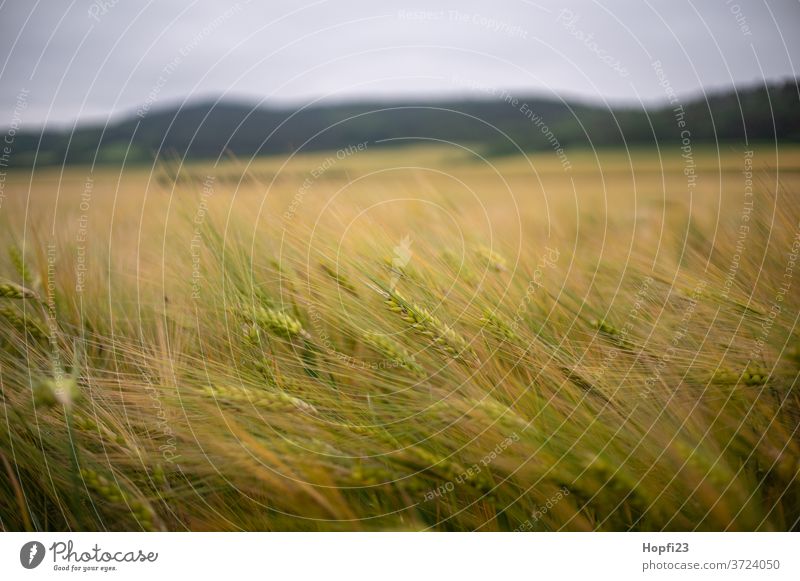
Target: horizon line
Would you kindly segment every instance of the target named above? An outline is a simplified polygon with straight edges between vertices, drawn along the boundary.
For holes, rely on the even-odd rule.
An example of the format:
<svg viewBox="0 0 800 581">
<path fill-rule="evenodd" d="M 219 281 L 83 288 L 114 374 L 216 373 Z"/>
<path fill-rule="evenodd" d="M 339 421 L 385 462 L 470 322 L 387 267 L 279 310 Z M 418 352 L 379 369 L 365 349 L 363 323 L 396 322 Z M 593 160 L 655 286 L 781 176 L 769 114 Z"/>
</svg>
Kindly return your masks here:
<svg viewBox="0 0 800 581">
<path fill-rule="evenodd" d="M 66 121 L 48 121 L 32 124 L 32 128 L 20 129 L 20 134 L 68 131 L 72 128 L 79 129 L 116 125 L 122 123 L 179 108 L 195 107 L 207 104 L 224 105 L 235 104 L 249 106 L 254 110 L 268 110 L 278 112 L 288 112 L 325 107 L 352 106 L 388 103 L 404 103 L 408 104 L 435 103 L 457 100 L 461 102 L 489 103 L 501 101 L 506 94 L 516 98 L 609 109 L 657 111 L 669 107 L 671 101 L 666 97 L 650 101 L 609 98 L 571 93 L 560 96 L 537 89 L 497 88 L 487 85 L 452 91 L 409 93 L 396 96 L 378 94 L 370 95 L 324 95 L 305 99 L 297 98 L 267 100 L 254 94 L 218 93 L 207 93 L 154 101 L 157 107 L 147 109 L 145 115 L 138 114 L 146 102 L 117 113 L 90 115 Z M 687 103 L 727 94 L 739 94 L 766 88 L 795 84 L 800 96 L 800 78 L 788 76 L 778 79 L 731 84 L 726 86 L 704 87 L 678 95 Z M 4 130 L 11 126 L 1 125 L 0 130 Z M 490 88 L 491 92 L 483 91 Z"/>
</svg>

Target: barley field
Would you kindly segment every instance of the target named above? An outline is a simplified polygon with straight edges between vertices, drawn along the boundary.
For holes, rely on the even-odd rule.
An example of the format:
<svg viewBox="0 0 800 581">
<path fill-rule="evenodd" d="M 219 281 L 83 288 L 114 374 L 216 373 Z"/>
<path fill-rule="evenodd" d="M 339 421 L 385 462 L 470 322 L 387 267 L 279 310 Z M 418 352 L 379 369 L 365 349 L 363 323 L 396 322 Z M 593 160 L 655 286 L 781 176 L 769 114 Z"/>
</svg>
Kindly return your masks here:
<svg viewBox="0 0 800 581">
<path fill-rule="evenodd" d="M 800 147 L 697 148 L 687 157 L 678 150 L 568 151 L 568 165 L 552 153 L 486 159 L 463 147 L 436 145 L 387 149 L 365 142 L 331 153 L 183 164 L 176 160 L 145 167 L 76 167 L 10 171 L 2 187 L 0 276 L 0 526 L 5 530 L 444 530 L 466 531 L 797 530 L 800 520 L 800 327 Z"/>
</svg>

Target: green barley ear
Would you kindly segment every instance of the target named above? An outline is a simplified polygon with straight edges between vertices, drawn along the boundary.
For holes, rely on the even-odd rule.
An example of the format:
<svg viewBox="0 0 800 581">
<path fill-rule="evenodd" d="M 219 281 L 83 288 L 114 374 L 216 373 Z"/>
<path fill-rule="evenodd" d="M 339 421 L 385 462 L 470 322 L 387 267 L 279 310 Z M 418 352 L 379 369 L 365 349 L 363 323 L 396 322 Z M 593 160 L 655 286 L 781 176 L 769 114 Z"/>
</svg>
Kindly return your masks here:
<svg viewBox="0 0 800 581">
<path fill-rule="evenodd" d="M 729 369 L 724 367 L 723 367 L 715 371 L 711 379 L 711 383 L 726 385 L 735 385 L 738 380 L 738 376 Z"/>
<path fill-rule="evenodd" d="M 769 379 L 769 372 L 765 369 L 751 364 L 746 368 L 742 374 L 742 381 L 748 386 L 754 386 L 763 385 L 767 383 Z"/>
<path fill-rule="evenodd" d="M 79 412 L 75 412 L 73 416 L 73 424 L 74 428 L 81 432 L 101 437 L 108 442 L 113 442 L 118 445 L 129 449 L 133 449 L 124 436 L 112 429 L 102 423 L 95 422 L 95 419 Z"/>
<path fill-rule="evenodd" d="M 80 474 L 87 488 L 107 502 L 113 505 L 122 505 L 130 507 L 133 514 L 142 527 L 148 531 L 156 530 L 154 523 L 156 515 L 151 506 L 145 501 L 136 498 L 130 499 L 129 493 L 121 487 L 119 483 L 108 479 L 94 470 L 84 468 L 80 470 Z"/>
<path fill-rule="evenodd" d="M 84 468 L 80 470 L 81 476 L 88 487 L 97 493 L 106 500 L 113 503 L 121 503 L 126 501 L 128 497 L 127 493 L 115 482 L 112 482 L 94 470 Z"/>
<path fill-rule="evenodd" d="M 11 282 L 2 282 L 0 285 L 0 298 L 17 299 L 36 299 L 37 295 L 34 291 Z"/>
<path fill-rule="evenodd" d="M 299 337 L 310 339 L 310 335 L 304 330 L 301 323 L 292 316 L 277 310 L 270 308 L 259 307 L 254 318 L 254 322 L 260 326 L 270 331 L 277 336 L 288 339 Z"/>
<path fill-rule="evenodd" d="M 524 430 L 528 424 L 514 409 L 488 396 L 478 400 L 472 399 L 468 400 L 470 405 L 488 415 L 491 419 L 493 423 L 498 422 L 503 423 L 511 427 Z"/>
<path fill-rule="evenodd" d="M 27 288 L 32 286 L 32 280 L 25 265 L 24 257 L 17 245 L 11 245 L 9 248 L 9 257 L 14 267 L 23 283 Z"/>
<path fill-rule="evenodd" d="M 100 432 L 101 430 L 100 426 L 96 423 L 94 419 L 90 417 L 80 413 L 75 413 L 73 420 L 73 426 L 78 430 L 85 432 Z"/>
<path fill-rule="evenodd" d="M 502 340 L 506 340 L 513 341 L 519 338 L 510 326 L 496 314 L 489 309 L 484 309 L 481 321 L 486 328 L 493 334 Z"/>
<path fill-rule="evenodd" d="M 261 343 L 260 338 L 259 328 L 257 324 L 244 324 L 242 328 L 243 334 L 246 341 L 251 344 L 258 347 Z"/>
<path fill-rule="evenodd" d="M 343 289 L 354 296 L 358 297 L 359 295 L 355 286 L 344 274 L 324 263 L 320 263 L 321 269 Z"/>
<path fill-rule="evenodd" d="M 402 319 L 408 323 L 416 331 L 433 340 L 435 346 L 455 358 L 463 358 L 472 357 L 472 352 L 467 341 L 453 329 L 423 307 L 407 301 L 396 291 L 384 291 L 385 303 L 392 311 L 400 314 Z"/>
<path fill-rule="evenodd" d="M 385 335 L 373 332 L 367 332 L 363 334 L 364 340 L 368 345 L 398 366 L 403 368 L 415 375 L 421 377 L 425 375 L 423 368 L 419 365 L 410 353 L 398 343 L 392 340 Z"/>
<path fill-rule="evenodd" d="M 4 319 L 13 327 L 23 335 L 28 334 L 35 339 L 41 341 L 47 341 L 47 336 L 45 333 L 34 320 L 29 319 L 23 316 L 15 309 L 7 306 L 0 306 L 0 318 Z"/>
<path fill-rule="evenodd" d="M 620 333 L 618 329 L 606 321 L 604 320 L 592 320 L 591 323 L 592 326 L 601 332 L 607 335 L 614 337 L 618 336 Z"/>
<path fill-rule="evenodd" d="M 349 475 L 349 481 L 355 486 L 376 486 L 383 483 L 387 483 L 391 482 L 395 479 L 391 473 L 381 467 L 365 466 L 359 462 L 354 465 Z"/>
<path fill-rule="evenodd" d="M 152 472 L 152 479 L 155 484 L 160 487 L 164 487 L 168 482 L 162 463 L 157 463 L 154 468 Z"/>
<path fill-rule="evenodd" d="M 242 388 L 234 388 L 222 386 L 206 387 L 203 392 L 222 403 L 240 403 L 277 411 L 299 411 L 309 414 L 318 414 L 317 407 L 301 399 L 279 391 L 263 391 L 249 390 Z"/>
</svg>

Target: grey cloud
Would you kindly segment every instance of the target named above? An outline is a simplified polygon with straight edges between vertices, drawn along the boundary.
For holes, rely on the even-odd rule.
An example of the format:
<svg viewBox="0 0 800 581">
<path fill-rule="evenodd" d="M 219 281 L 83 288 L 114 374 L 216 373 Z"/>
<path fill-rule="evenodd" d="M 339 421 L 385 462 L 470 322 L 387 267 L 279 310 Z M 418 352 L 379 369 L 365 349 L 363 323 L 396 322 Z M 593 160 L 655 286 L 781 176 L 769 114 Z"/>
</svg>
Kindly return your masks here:
<svg viewBox="0 0 800 581">
<path fill-rule="evenodd" d="M 321 97 L 340 99 L 417 95 L 476 94 L 471 85 L 485 85 L 517 92 L 631 103 L 664 101 L 665 96 L 651 65 L 657 59 L 679 95 L 793 77 L 800 50 L 800 4 L 793 0 L 761 2 L 653 0 L 638 3 L 620 0 L 557 2 L 502 1 L 358 2 L 347 0 L 316 2 L 222 2 L 213 0 L 141 2 L 105 0 L 77 0 L 69 4 L 53 0 L 5 3 L 0 8 L 0 56 L 0 100 L 4 106 L 3 126 L 21 88 L 30 90 L 24 124 L 67 123 L 77 119 L 99 120 L 133 111 L 145 101 L 156 107 L 179 99 L 226 95 L 283 104 L 300 103 Z"/>
</svg>

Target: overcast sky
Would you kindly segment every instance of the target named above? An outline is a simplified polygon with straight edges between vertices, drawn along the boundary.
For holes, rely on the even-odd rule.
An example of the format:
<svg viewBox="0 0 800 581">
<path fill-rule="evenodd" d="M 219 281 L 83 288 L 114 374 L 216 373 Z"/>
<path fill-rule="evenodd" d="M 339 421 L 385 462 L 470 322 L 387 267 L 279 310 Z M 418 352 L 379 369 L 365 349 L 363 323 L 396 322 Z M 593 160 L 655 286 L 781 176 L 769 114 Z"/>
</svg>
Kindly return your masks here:
<svg viewBox="0 0 800 581">
<path fill-rule="evenodd" d="M 8 126 L 14 116 L 25 128 L 44 123 L 60 124 L 132 114 L 144 105 L 153 109 L 184 100 L 226 96 L 283 105 L 303 104 L 315 99 L 448 95 L 529 94 L 617 103 L 664 102 L 669 87 L 685 97 L 711 90 L 795 77 L 800 61 L 800 8 L 799 0 L 613 0 L 561 2 L 516 0 L 326 1 L 291 0 L 248 1 L 8 0 L 0 2 L 0 125 Z"/>
</svg>

